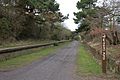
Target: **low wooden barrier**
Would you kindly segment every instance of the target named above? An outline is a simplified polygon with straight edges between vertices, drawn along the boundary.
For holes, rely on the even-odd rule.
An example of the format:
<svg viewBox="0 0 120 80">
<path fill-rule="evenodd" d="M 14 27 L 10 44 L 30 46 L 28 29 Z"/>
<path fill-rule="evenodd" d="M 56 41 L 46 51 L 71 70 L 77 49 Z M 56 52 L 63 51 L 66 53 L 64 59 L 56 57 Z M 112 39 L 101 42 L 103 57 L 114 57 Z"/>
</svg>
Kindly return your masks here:
<svg viewBox="0 0 120 80">
<path fill-rule="evenodd" d="M 107 55 L 107 70 L 113 73 L 115 73 L 120 74 L 120 60 L 117 60 L 110 55 Z M 90 51 L 94 57 L 95 58 L 100 61 L 102 62 L 102 55 L 100 51 L 95 49 L 95 48 L 92 47 L 85 43 L 83 43 L 86 48 L 90 50 Z"/>
<path fill-rule="evenodd" d="M 36 48 L 40 47 L 53 45 L 56 44 L 63 43 L 68 41 L 70 40 L 62 40 L 64 41 L 59 41 L 50 43 L 40 44 L 30 45 L 17 47 L 7 48 L 0 49 L 0 54 L 3 54 L 13 52 L 24 50 L 29 49 Z"/>
<path fill-rule="evenodd" d="M 37 48 L 41 49 L 45 47 L 48 47 L 54 45 L 52 46 L 56 46 L 61 43 L 69 42 L 71 40 L 61 40 L 63 41 L 58 41 L 49 43 L 41 44 L 30 45 L 17 47 L 7 48 L 0 49 L 0 61 L 8 60 L 8 59 L 12 58 L 23 55 L 30 54 L 35 51 L 37 50 L 35 49 L 39 49 Z"/>
</svg>

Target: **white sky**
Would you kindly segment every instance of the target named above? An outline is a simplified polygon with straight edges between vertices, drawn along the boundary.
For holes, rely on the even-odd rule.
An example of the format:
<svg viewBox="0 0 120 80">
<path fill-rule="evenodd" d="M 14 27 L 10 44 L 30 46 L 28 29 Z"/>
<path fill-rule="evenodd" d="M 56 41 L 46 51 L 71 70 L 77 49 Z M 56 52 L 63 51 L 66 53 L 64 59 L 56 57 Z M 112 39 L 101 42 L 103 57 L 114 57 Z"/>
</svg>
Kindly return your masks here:
<svg viewBox="0 0 120 80">
<path fill-rule="evenodd" d="M 60 5 L 60 13 L 61 11 L 63 15 L 65 15 L 69 14 L 69 19 L 68 20 L 64 20 L 66 21 L 64 22 L 67 27 L 71 30 L 74 31 L 77 27 L 77 26 L 74 22 L 73 20 L 74 16 L 73 12 L 76 12 L 77 11 L 76 4 L 79 0 L 56 0 Z"/>
<path fill-rule="evenodd" d="M 69 19 L 64 21 L 65 24 L 67 28 L 73 31 L 75 31 L 76 28 L 77 30 L 77 24 L 75 24 L 73 19 L 74 17 L 74 16 L 73 12 L 77 12 L 78 11 L 76 5 L 77 2 L 81 0 L 56 0 L 60 5 L 60 13 L 61 11 L 63 15 L 65 15 L 69 14 Z M 104 1 L 102 0 L 97 0 L 100 1 Z"/>
</svg>

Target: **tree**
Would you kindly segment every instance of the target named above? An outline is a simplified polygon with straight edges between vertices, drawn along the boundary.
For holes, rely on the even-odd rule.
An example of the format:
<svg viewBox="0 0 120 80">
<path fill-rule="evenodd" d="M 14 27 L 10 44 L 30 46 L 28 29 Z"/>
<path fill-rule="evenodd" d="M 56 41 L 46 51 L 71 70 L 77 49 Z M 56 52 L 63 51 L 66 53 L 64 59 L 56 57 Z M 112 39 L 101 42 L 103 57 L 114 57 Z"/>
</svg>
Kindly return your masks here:
<svg viewBox="0 0 120 80">
<path fill-rule="evenodd" d="M 118 0 L 106 0 L 108 1 L 104 1 L 104 8 L 108 10 L 109 22 L 111 25 L 110 25 L 112 33 L 111 32 L 113 39 L 113 44 L 115 45 L 119 43 L 120 42 L 118 36 L 117 27 L 116 26 L 118 25 L 116 25 L 118 18 L 120 15 L 119 16 L 120 12 L 120 1 Z"/>
<path fill-rule="evenodd" d="M 58 29 L 56 23 L 60 23 L 64 21 L 66 18 L 67 20 L 69 15 L 65 16 L 64 17 L 60 11 L 59 13 L 59 4 L 54 0 L 0 0 L 0 32 L 2 36 L 0 36 L 0 38 L 4 40 L 3 37 L 7 36 L 9 40 L 9 37 L 11 37 L 16 40 L 29 39 L 52 39 L 53 35 L 56 35 L 58 37 L 59 34 L 56 32 L 61 32 L 63 28 Z M 63 34 L 66 35 L 67 33 Z M 61 25 L 60 27 L 62 27 Z M 5 31 L 4 29 L 5 27 Z M 6 33 L 7 31 L 7 35 Z M 62 39 L 61 37 L 60 39 Z"/>
<path fill-rule="evenodd" d="M 79 10 L 79 12 L 73 14 L 76 16 L 76 19 L 74 19 L 75 23 L 78 23 L 76 24 L 80 23 L 80 25 L 78 29 L 81 29 L 77 31 L 81 31 L 79 32 L 83 31 L 89 31 L 87 30 L 91 28 L 89 27 L 91 27 L 89 23 L 90 23 L 91 20 L 95 17 L 96 17 L 95 13 L 96 14 L 95 10 L 96 10 L 95 6 L 95 2 L 97 2 L 97 0 L 80 0 L 79 2 L 78 0 L 77 7 Z"/>
</svg>

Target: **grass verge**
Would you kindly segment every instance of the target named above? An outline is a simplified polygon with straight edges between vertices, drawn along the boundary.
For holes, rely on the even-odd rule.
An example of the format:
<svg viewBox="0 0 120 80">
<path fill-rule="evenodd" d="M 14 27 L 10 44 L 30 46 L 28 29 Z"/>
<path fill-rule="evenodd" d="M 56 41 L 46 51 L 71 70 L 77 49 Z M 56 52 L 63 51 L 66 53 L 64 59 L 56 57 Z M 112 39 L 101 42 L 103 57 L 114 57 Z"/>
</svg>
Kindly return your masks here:
<svg viewBox="0 0 120 80">
<path fill-rule="evenodd" d="M 11 42 L 7 41 L 9 42 L 4 42 L 0 43 L 0 48 L 5 48 L 16 47 L 29 45 L 40 44 L 41 44 L 52 42 L 56 42 L 52 40 L 25 40 L 23 41 L 17 41 Z"/>
<path fill-rule="evenodd" d="M 64 43 L 58 45 L 60 46 L 54 46 L 42 49 L 38 50 L 35 51 L 30 54 L 26 54 L 26 55 L 19 56 L 15 58 L 10 59 L 5 61 L 1 61 L 0 64 L 0 71 L 4 71 L 14 69 L 28 64 L 34 61 L 42 58 L 51 54 L 52 54 L 57 50 L 62 47 L 66 46 L 69 42 Z"/>
<path fill-rule="evenodd" d="M 102 73 L 101 70 L 100 66 L 93 57 L 91 53 L 90 55 L 90 52 L 86 49 L 85 49 L 84 45 L 80 45 L 78 54 L 77 55 L 77 61 L 76 59 L 77 65 L 77 72 L 79 76 L 79 74 L 82 75 L 100 75 Z"/>
</svg>

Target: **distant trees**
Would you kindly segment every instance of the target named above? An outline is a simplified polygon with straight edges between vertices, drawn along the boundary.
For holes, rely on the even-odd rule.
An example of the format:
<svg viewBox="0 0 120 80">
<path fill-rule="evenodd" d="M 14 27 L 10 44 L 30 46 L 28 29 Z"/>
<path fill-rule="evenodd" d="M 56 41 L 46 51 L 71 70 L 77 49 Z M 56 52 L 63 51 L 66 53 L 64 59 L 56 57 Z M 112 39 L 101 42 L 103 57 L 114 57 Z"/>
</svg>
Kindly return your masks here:
<svg viewBox="0 0 120 80">
<path fill-rule="evenodd" d="M 31 39 L 52 39 L 56 40 L 67 39 L 67 37 L 65 38 L 62 37 L 67 36 L 69 37 L 71 33 L 68 29 L 62 27 L 62 25 L 60 23 L 64 21 L 66 19 L 68 19 L 68 16 L 63 16 L 59 11 L 59 4 L 54 0 L 0 0 L 0 40 L 14 40 Z M 61 37 L 57 37 L 61 35 L 64 35 L 60 38 Z M 58 22 L 60 26 L 56 25 Z M 62 31 L 64 32 L 66 33 L 62 33 Z M 60 34 L 57 32 L 61 32 Z M 66 32 L 68 31 L 69 33 Z"/>
</svg>

